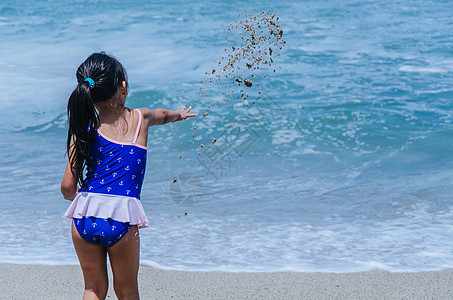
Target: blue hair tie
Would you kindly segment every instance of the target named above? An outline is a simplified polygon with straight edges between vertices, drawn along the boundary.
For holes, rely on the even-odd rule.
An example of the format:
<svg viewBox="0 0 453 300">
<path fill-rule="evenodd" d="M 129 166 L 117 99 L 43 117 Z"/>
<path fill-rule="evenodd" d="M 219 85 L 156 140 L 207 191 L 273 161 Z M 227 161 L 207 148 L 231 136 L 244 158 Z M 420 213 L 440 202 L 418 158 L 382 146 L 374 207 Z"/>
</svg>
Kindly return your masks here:
<svg viewBox="0 0 453 300">
<path fill-rule="evenodd" d="M 89 82 L 89 89 L 93 89 L 95 87 L 95 83 L 94 80 L 89 77 L 84 80 L 85 81 Z"/>
</svg>

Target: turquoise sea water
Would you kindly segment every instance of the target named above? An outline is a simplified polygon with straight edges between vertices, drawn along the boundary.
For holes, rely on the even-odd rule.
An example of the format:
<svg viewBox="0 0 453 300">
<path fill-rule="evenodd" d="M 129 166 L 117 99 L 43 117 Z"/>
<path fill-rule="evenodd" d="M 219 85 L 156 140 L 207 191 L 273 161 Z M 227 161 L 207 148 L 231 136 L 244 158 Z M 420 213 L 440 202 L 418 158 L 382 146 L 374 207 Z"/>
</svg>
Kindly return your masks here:
<svg viewBox="0 0 453 300">
<path fill-rule="evenodd" d="M 453 85 L 453 2 L 446 1 L 288 1 L 281 5 L 273 1 L 136 2 L 120 1 L 5 1 L 0 7 L 0 262 L 56 264 L 77 264 L 70 236 L 70 221 L 62 216 L 69 204 L 59 194 L 59 184 L 65 167 L 66 101 L 75 84 L 75 69 L 91 52 L 103 50 L 113 54 L 127 67 L 130 83 L 129 107 L 174 108 L 189 104 L 197 111 L 210 113 L 207 117 L 150 129 L 147 172 L 141 200 L 150 220 L 149 228 L 141 231 L 141 260 L 143 264 L 167 269 L 245 271 L 359 271 L 379 268 L 395 271 L 436 270 L 453 267 L 453 154 L 451 149 L 453 137 L 452 111 Z M 247 107 L 217 102 L 223 98 L 221 88 L 211 90 L 206 98 L 199 95 L 200 82 L 230 44 L 223 39 L 223 30 L 246 12 L 253 13 L 254 9 L 276 12 L 280 19 L 287 44 L 274 66 L 281 67 L 268 82 L 263 100 Z M 211 144 L 211 137 L 219 138 L 217 144 Z M 200 128 L 193 139 L 193 126 Z M 202 143 L 207 145 L 201 152 L 198 146 Z"/>
</svg>

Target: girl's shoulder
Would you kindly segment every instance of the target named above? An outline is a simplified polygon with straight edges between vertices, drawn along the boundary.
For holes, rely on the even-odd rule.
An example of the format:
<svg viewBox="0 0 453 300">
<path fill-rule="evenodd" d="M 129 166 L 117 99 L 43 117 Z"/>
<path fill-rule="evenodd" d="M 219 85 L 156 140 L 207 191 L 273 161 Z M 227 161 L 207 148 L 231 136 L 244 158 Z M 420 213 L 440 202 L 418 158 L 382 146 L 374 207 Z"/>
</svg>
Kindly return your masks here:
<svg viewBox="0 0 453 300">
<path fill-rule="evenodd" d="M 134 138 L 134 143 L 138 143 L 137 144 L 142 146 L 147 147 L 148 134 L 149 114 L 150 110 L 147 108 L 136 108 L 132 110 L 134 110 L 139 113 L 133 118 L 138 118 L 137 122 L 134 124 L 138 124 L 136 126 L 136 130 Z"/>
<path fill-rule="evenodd" d="M 132 110 L 136 110 L 140 112 L 143 117 L 145 117 L 151 113 L 152 112 L 149 108 L 143 107 L 139 107 L 141 108 L 136 108 Z"/>
<path fill-rule="evenodd" d="M 149 124 L 152 119 L 154 118 L 154 114 L 153 111 L 148 108 L 144 107 L 140 107 L 142 108 L 136 108 L 135 110 L 139 111 L 143 120 L 144 125 L 145 124 Z"/>
</svg>

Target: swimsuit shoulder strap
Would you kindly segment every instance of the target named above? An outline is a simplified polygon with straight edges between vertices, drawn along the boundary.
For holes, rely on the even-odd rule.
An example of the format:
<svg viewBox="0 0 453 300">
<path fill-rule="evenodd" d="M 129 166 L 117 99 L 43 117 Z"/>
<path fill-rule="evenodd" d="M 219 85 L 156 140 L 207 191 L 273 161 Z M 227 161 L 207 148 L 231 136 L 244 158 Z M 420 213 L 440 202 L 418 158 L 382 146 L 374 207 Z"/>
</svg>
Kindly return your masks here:
<svg viewBox="0 0 453 300">
<path fill-rule="evenodd" d="M 133 109 L 138 112 L 139 118 L 135 134 L 133 141 L 133 143 L 136 143 L 140 130 L 141 126 L 142 119 L 142 115 L 139 109 Z"/>
</svg>

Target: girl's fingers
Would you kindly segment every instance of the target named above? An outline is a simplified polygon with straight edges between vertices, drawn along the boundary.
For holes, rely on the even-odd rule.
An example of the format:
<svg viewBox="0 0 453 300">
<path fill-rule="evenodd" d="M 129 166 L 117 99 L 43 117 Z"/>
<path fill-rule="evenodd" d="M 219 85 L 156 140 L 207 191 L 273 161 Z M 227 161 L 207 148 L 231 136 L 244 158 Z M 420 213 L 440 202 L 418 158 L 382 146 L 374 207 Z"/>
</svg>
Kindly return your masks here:
<svg viewBox="0 0 453 300">
<path fill-rule="evenodd" d="M 183 116 L 183 119 L 186 119 L 190 117 L 194 117 L 198 115 L 196 114 L 187 114 Z"/>
<path fill-rule="evenodd" d="M 182 114 L 182 118 L 185 119 L 189 117 L 194 117 L 198 115 L 199 114 L 189 114 L 190 110 L 191 112 L 192 106 L 189 106 L 186 110 L 184 105 L 180 110 L 181 114 Z"/>
</svg>

